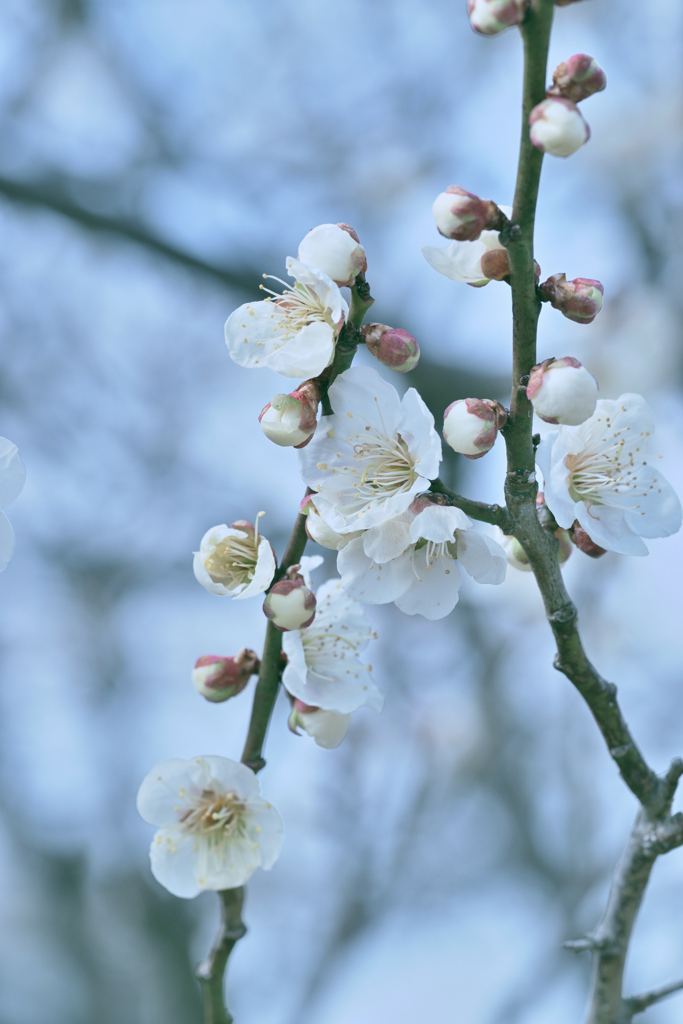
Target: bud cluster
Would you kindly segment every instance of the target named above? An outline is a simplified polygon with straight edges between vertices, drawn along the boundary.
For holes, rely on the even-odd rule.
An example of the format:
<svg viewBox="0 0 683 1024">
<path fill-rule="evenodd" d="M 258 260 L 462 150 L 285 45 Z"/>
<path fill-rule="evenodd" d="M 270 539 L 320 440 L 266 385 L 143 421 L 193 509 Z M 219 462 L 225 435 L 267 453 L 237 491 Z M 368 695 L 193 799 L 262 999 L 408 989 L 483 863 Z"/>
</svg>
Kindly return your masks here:
<svg viewBox="0 0 683 1024">
<path fill-rule="evenodd" d="M 599 280 L 579 278 L 567 282 L 565 273 L 553 275 L 540 285 L 541 298 L 563 313 L 567 318 L 577 323 L 590 324 L 595 318 L 602 307 L 604 288 Z"/>
<path fill-rule="evenodd" d="M 566 157 L 574 153 L 590 139 L 590 129 L 576 105 L 591 95 L 606 88 L 606 75 L 592 56 L 585 54 L 576 54 L 558 66 L 553 75 L 553 84 L 547 91 L 546 99 L 533 108 L 529 117 L 531 143 L 540 150 L 558 157 Z"/>
</svg>

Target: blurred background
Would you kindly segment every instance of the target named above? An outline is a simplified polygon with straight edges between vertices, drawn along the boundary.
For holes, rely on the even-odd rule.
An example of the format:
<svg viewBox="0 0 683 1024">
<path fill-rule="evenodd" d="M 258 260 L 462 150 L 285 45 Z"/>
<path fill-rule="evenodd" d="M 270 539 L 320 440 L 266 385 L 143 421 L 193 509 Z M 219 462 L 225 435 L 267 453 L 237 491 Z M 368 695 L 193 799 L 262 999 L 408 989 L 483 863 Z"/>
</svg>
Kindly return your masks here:
<svg viewBox="0 0 683 1024">
<path fill-rule="evenodd" d="M 306 231 L 321 222 L 351 222 L 366 248 L 375 303 L 370 317 L 415 333 L 424 357 L 408 381 L 385 370 L 395 387 L 417 386 L 438 418 L 449 401 L 469 395 L 507 399 L 510 358 L 510 290 L 500 282 L 477 291 L 433 273 L 418 249 L 439 242 L 430 213 L 433 196 L 453 182 L 503 203 L 512 201 L 519 123 L 521 60 L 517 32 L 490 40 L 473 36 L 461 0 L 301 0 L 297 5 L 270 0 L 5 0 L 0 9 L 0 432 L 18 444 L 28 470 L 26 489 L 9 511 L 18 543 L 2 578 L 0 776 L 0 1019 L 3 1024 L 189 1024 L 202 1018 L 192 966 L 208 950 L 218 919 L 213 893 L 185 903 L 168 895 L 149 874 L 147 852 L 152 830 L 135 815 L 135 795 L 141 779 L 159 759 L 208 753 L 240 757 L 252 690 L 221 706 L 208 705 L 191 689 L 190 672 L 197 656 L 262 645 L 261 601 L 231 602 L 208 595 L 192 578 L 191 553 L 208 527 L 266 511 L 262 529 L 281 554 L 303 492 L 293 452 L 268 443 L 256 422 L 262 405 L 292 382 L 232 365 L 222 339 L 223 321 L 238 304 L 256 296 L 261 273 L 281 274 Z M 578 696 L 552 668 L 552 644 L 532 578 L 512 570 L 502 588 L 463 584 L 460 605 L 441 623 L 403 616 L 392 606 L 369 609 L 380 638 L 368 652 L 387 704 L 381 717 L 361 710 L 341 748 L 328 752 L 288 733 L 284 700 L 273 716 L 261 786 L 286 819 L 287 840 L 279 863 L 250 882 L 245 915 L 250 929 L 230 962 L 228 1000 L 239 1024 L 369 1024 L 433 1019 L 481 1024 L 577 1024 L 583 1013 L 589 964 L 561 946 L 595 924 L 636 809 Z M 550 68 L 577 51 L 591 52 L 608 72 L 608 90 L 582 104 L 593 140 L 569 160 L 545 160 L 536 251 L 543 272 L 601 279 L 606 306 L 592 327 L 573 324 L 546 306 L 540 318 L 540 357 L 576 354 L 598 378 L 604 398 L 636 389 L 654 406 L 666 475 L 683 494 L 681 228 L 681 5 L 674 0 L 594 0 L 557 9 Z M 660 771 L 683 750 L 680 610 L 683 538 L 652 542 L 648 559 L 574 555 L 565 569 L 591 658 L 619 688 L 624 711 L 649 761 Z M 628 973 L 629 994 L 683 975 L 683 852 L 660 860 L 636 933 Z M 445 477 L 472 498 L 500 500 L 504 453 L 496 448 L 484 461 L 447 460 Z M 646 1012 L 649 1024 L 681 1021 L 681 996 Z"/>
</svg>

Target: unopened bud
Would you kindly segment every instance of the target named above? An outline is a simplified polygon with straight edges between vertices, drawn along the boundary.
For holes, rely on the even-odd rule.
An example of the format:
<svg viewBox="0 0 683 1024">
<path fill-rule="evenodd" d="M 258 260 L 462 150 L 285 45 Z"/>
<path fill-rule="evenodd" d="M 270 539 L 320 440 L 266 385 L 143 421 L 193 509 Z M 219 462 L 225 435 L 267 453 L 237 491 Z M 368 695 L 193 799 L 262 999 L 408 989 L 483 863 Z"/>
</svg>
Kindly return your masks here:
<svg viewBox="0 0 683 1024">
<path fill-rule="evenodd" d="M 493 202 L 483 200 L 459 186 L 450 186 L 446 191 L 439 194 L 433 204 L 433 213 L 437 229 L 444 237 L 461 241 L 469 241 L 476 240 L 484 229 L 500 229 L 507 218 Z"/>
<path fill-rule="evenodd" d="M 249 649 L 242 648 L 235 657 L 201 656 L 196 662 L 192 675 L 192 680 L 195 690 L 210 702 L 223 702 L 240 693 L 246 686 L 251 676 L 259 670 L 259 659 L 255 652 Z"/>
<path fill-rule="evenodd" d="M 574 103 L 578 103 L 593 94 L 606 88 L 606 74 L 592 57 L 586 54 L 576 54 L 558 66 L 553 75 L 553 85 L 548 91 L 548 96 L 560 96 Z"/>
<path fill-rule="evenodd" d="M 521 544 L 515 537 L 511 536 L 503 535 L 499 540 L 505 552 L 508 563 L 512 567 L 524 572 L 531 572 L 531 566 L 525 551 Z"/>
<path fill-rule="evenodd" d="M 590 139 L 590 128 L 573 102 L 559 97 L 550 97 L 538 104 L 531 112 L 529 118 L 531 143 L 538 149 L 556 157 L 567 157 L 575 152 Z"/>
<path fill-rule="evenodd" d="M 306 516 L 305 525 L 306 535 L 313 541 L 330 550 L 340 550 L 353 540 L 360 536 L 363 531 L 355 531 L 344 534 L 338 533 L 330 527 L 319 513 L 313 501 L 314 495 L 308 495 L 301 502 L 299 511 Z"/>
<path fill-rule="evenodd" d="M 468 14 L 472 28 L 480 34 L 489 35 L 497 34 L 514 25 L 522 22 L 527 5 L 527 0 L 468 0 Z"/>
<path fill-rule="evenodd" d="M 566 280 L 565 274 L 555 274 L 548 278 L 540 287 L 541 294 L 555 308 L 559 310 L 569 319 L 577 323 L 588 324 L 593 321 L 602 307 L 604 290 L 602 285 L 598 280 L 578 278 L 571 281 Z"/>
<path fill-rule="evenodd" d="M 526 393 L 537 415 L 546 422 L 555 424 L 578 425 L 590 417 L 595 411 L 598 395 L 598 385 L 596 379 L 579 361 L 572 357 L 564 357 L 559 359 L 546 359 L 532 369 Z"/>
<path fill-rule="evenodd" d="M 499 430 L 504 426 L 507 420 L 507 411 L 498 401 L 469 398 L 452 402 L 445 411 L 443 434 L 446 441 L 453 450 L 471 459 L 480 458 L 493 447 Z"/>
<path fill-rule="evenodd" d="M 607 553 L 605 549 L 596 544 L 590 537 L 586 531 L 581 527 L 576 519 L 573 525 L 568 532 L 571 542 L 584 553 L 593 558 L 598 558 Z"/>
<path fill-rule="evenodd" d="M 343 224 L 323 224 L 312 229 L 304 238 L 300 244 L 298 252 L 299 260 L 323 271 L 339 286 L 351 286 L 360 272 L 365 272 L 367 265 L 366 255 L 355 231 L 349 225 Z"/>
<path fill-rule="evenodd" d="M 319 400 L 319 391 L 312 381 L 308 381 L 298 389 L 288 395 L 278 394 L 264 408 L 258 418 L 264 433 L 270 440 L 279 445 L 300 448 L 305 447 L 311 439 L 317 425 L 317 412 Z"/>
<path fill-rule="evenodd" d="M 335 748 L 340 745 L 348 730 L 351 718 L 351 714 L 343 714 L 314 707 L 295 698 L 288 721 L 289 730 L 298 735 L 298 729 L 302 728 L 307 734 L 313 738 L 318 746 L 327 749 Z"/>
<path fill-rule="evenodd" d="M 373 323 L 362 326 L 361 331 L 364 337 L 367 349 L 384 365 L 400 373 L 408 372 L 416 366 L 419 360 L 420 354 L 419 344 L 415 338 L 403 329 L 393 328 L 383 324 Z"/>
<path fill-rule="evenodd" d="M 315 616 L 316 601 L 315 596 L 305 585 L 303 576 L 298 573 L 299 565 L 290 568 L 287 572 L 287 576 L 272 586 L 266 596 L 263 606 L 264 613 L 277 629 L 282 632 L 309 627 Z"/>
<path fill-rule="evenodd" d="M 483 275 L 490 280 L 505 280 L 510 274 L 509 258 L 507 248 L 492 248 L 481 257 L 481 267 Z"/>
</svg>

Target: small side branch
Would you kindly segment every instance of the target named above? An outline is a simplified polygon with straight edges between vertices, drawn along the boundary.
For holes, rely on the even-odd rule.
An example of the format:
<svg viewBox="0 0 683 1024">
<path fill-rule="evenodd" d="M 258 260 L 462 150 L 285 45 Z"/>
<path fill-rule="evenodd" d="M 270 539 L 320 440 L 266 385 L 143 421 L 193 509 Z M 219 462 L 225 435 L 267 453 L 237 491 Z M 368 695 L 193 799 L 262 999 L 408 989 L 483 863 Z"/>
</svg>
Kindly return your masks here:
<svg viewBox="0 0 683 1024">
<path fill-rule="evenodd" d="M 441 494 L 448 498 L 450 504 L 461 509 L 467 515 L 476 520 L 498 526 L 506 532 L 512 528 L 512 518 L 505 507 L 495 504 L 491 505 L 481 502 L 471 500 L 459 495 L 443 484 L 439 478 L 431 482 L 429 490 L 434 493 Z"/>
<path fill-rule="evenodd" d="M 627 1020 L 630 1021 L 633 1016 L 642 1012 L 651 1006 L 661 1001 L 671 995 L 683 990 L 683 980 L 675 983 L 655 989 L 649 992 L 636 996 L 628 998 L 624 1001 Z"/>
<path fill-rule="evenodd" d="M 218 932 L 212 948 L 207 958 L 196 967 L 195 973 L 200 983 L 204 1002 L 204 1024 L 233 1024 L 233 1017 L 224 1005 L 224 978 L 228 960 L 235 945 L 247 932 L 241 916 L 245 891 L 243 887 L 219 891 L 221 918 Z"/>
</svg>

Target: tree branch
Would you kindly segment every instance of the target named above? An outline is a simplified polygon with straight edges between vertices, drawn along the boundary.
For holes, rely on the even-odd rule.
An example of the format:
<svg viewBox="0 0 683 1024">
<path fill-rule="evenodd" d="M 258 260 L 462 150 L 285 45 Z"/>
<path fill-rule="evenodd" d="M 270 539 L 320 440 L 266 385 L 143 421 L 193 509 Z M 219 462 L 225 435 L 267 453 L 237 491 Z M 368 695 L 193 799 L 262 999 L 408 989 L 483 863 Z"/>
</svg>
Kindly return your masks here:
<svg viewBox="0 0 683 1024">
<path fill-rule="evenodd" d="M 638 996 L 631 997 L 625 1000 L 625 1006 L 629 1021 L 637 1014 L 642 1012 L 649 1007 L 675 993 L 683 990 L 683 980 L 656 989 Z"/>
<path fill-rule="evenodd" d="M 225 1006 L 223 993 L 225 973 L 229 957 L 236 943 L 245 935 L 247 930 L 241 916 L 245 891 L 243 887 L 218 891 L 221 910 L 221 919 L 218 933 L 208 957 L 196 966 L 195 973 L 200 983 L 204 1004 L 204 1024 L 233 1024 L 233 1017 Z"/>
<path fill-rule="evenodd" d="M 443 484 L 444 483 L 438 478 L 430 483 L 430 491 L 447 497 L 450 504 L 461 509 L 467 515 L 476 520 L 498 526 L 505 531 L 513 527 L 512 519 L 506 508 L 496 504 L 490 505 L 480 502 L 471 500 L 459 495 Z"/>
</svg>

